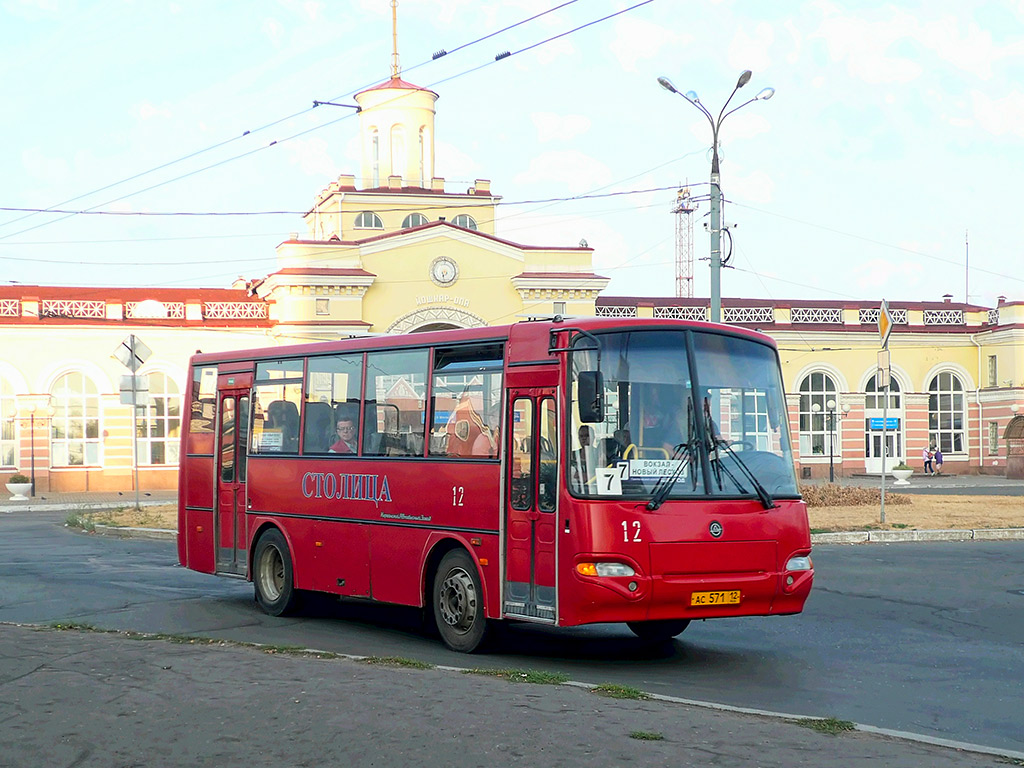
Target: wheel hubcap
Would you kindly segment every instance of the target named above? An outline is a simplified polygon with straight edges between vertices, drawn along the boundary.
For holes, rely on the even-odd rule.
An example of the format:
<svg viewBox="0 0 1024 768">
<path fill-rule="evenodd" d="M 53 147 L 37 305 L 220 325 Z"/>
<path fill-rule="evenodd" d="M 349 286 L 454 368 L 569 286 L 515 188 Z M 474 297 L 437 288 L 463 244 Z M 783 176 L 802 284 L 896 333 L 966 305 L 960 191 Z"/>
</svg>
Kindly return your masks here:
<svg viewBox="0 0 1024 768">
<path fill-rule="evenodd" d="M 261 590 L 265 597 L 272 602 L 278 599 L 282 593 L 284 586 L 284 580 L 285 572 L 283 559 L 277 547 L 269 547 L 262 553 L 259 570 Z"/>
<path fill-rule="evenodd" d="M 459 568 L 451 571 L 444 580 L 440 588 L 439 603 L 440 612 L 443 620 L 449 627 L 460 632 L 465 632 L 470 629 L 476 616 L 478 602 L 476 589 L 471 576 L 464 570 Z"/>
</svg>

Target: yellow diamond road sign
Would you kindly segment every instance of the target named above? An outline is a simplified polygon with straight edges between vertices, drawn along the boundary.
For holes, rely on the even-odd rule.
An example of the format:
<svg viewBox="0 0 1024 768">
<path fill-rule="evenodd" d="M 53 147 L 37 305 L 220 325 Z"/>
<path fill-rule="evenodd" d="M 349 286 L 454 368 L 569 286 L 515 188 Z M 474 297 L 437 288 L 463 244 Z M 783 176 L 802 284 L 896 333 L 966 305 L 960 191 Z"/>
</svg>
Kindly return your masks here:
<svg viewBox="0 0 1024 768">
<path fill-rule="evenodd" d="M 878 319 L 878 328 L 883 348 L 887 348 L 889 337 L 892 330 L 893 320 L 888 306 L 887 301 L 883 300 L 880 309 L 880 313 Z"/>
</svg>

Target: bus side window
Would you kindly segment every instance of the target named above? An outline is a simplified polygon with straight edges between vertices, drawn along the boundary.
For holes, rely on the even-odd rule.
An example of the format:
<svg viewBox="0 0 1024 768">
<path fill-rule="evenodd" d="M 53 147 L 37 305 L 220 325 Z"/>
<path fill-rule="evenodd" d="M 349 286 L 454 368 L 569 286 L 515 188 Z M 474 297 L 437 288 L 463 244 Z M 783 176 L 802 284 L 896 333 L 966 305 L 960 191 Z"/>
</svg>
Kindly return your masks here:
<svg viewBox="0 0 1024 768">
<path fill-rule="evenodd" d="M 533 505 L 533 462 L 532 462 L 534 438 L 532 402 L 527 397 L 514 400 L 512 416 L 512 437 L 510 493 L 510 502 L 513 509 L 520 510 L 529 510 Z"/>
</svg>

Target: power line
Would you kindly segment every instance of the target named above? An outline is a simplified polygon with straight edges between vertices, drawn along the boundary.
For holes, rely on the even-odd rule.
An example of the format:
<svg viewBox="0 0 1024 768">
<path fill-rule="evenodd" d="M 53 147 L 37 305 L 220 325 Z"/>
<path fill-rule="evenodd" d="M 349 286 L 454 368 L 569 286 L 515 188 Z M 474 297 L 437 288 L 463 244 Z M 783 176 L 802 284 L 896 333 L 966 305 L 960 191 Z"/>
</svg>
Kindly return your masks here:
<svg viewBox="0 0 1024 768">
<path fill-rule="evenodd" d="M 347 114 L 340 118 L 323 123 L 314 127 L 294 134 L 283 139 L 273 141 L 266 145 L 228 158 L 224 160 L 198 169 L 147 187 L 98 204 L 85 210 L 90 210 L 129 198 L 175 182 L 199 173 L 207 171 L 225 164 L 248 156 L 255 153 L 279 144 L 292 140 L 350 118 L 352 114 Z M 479 70 L 496 62 L 517 54 L 545 44 L 585 28 L 622 14 L 652 2 L 654 0 L 644 0 L 635 5 L 596 20 L 592 21 L 568 31 L 539 42 L 527 47 L 507 56 L 497 56 L 494 60 L 438 81 L 419 90 L 427 90 L 441 84 L 455 79 Z M 14 232 L 4 236 L 0 236 L 0 240 L 19 235 L 32 230 L 55 223 L 69 217 L 77 214 L 72 213 L 55 220 L 48 221 L 41 224 Z M 261 131 L 267 128 L 285 121 L 310 111 L 312 107 L 285 118 L 283 118 L 260 128 L 256 131 Z M 509 26 L 505 29 L 510 29 L 523 23 L 540 17 L 550 12 L 570 4 L 569 1 L 544 13 L 538 14 L 526 20 Z M 208 149 L 219 147 L 250 134 L 254 131 L 246 131 L 242 136 L 222 142 Z M 464 48 L 486 39 L 505 30 L 501 30 L 497 33 L 482 37 L 477 40 L 462 46 Z M 201 150 L 181 159 L 187 159 L 203 153 L 209 150 Z M 356 93 L 370 86 L 369 85 L 357 90 L 355 90 L 334 98 L 340 98 L 351 93 Z M 102 191 L 118 185 L 123 182 L 119 182 L 97 190 Z M 172 165 L 180 161 L 172 161 L 161 166 L 155 170 Z M 57 205 L 61 205 L 89 195 L 83 195 Z M 145 175 L 150 171 L 132 176 L 132 179 Z M 430 62 L 424 62 L 416 67 Z M 36 215 L 34 212 L 27 215 Z M 571 0 L 572 3 L 577 0 Z M 95 193 L 87 193 L 90 195 Z"/>
</svg>

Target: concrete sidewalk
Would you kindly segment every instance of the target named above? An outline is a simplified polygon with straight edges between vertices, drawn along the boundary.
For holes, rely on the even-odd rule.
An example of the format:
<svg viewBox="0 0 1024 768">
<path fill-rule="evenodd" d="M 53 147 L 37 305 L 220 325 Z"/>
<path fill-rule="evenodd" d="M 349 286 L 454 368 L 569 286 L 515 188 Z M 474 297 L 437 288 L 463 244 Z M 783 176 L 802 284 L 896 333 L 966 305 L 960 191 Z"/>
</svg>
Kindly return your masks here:
<svg viewBox="0 0 1024 768">
<path fill-rule="evenodd" d="M 69 511 L 95 509 L 108 509 L 129 506 L 134 506 L 136 498 L 134 491 L 119 492 L 115 491 L 104 492 L 92 491 L 57 493 L 43 492 L 25 501 L 15 501 L 0 488 L 0 512 L 31 511 Z M 177 503 L 177 490 L 141 491 L 139 497 L 140 506 L 145 505 Z"/>
<path fill-rule="evenodd" d="M 1024 758 L 1024 754 L 951 743 L 940 745 L 864 728 L 827 736 L 784 717 L 699 706 L 666 696 L 639 700 L 608 698 L 581 684 L 514 683 L 453 668 L 408 669 L 373 665 L 348 657 L 321 658 L 275 649 L 84 631 L 0 625 L 0 766 L 231 765 L 267 766 L 337 765 L 385 768 L 413 765 L 498 766 L 509 764 L 544 766 L 762 766 L 766 768 L 880 766 L 891 768 L 981 768 Z"/>
</svg>

